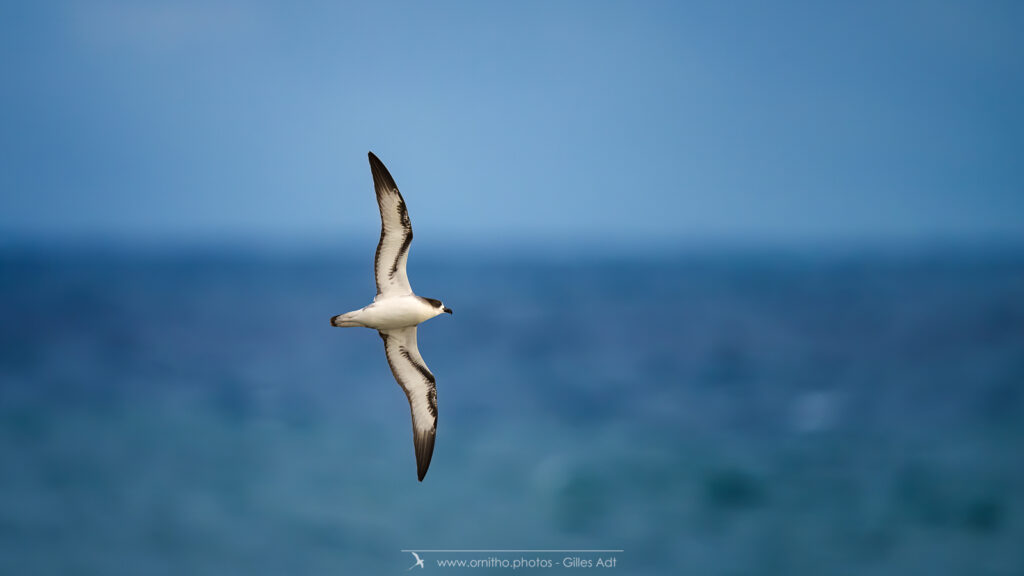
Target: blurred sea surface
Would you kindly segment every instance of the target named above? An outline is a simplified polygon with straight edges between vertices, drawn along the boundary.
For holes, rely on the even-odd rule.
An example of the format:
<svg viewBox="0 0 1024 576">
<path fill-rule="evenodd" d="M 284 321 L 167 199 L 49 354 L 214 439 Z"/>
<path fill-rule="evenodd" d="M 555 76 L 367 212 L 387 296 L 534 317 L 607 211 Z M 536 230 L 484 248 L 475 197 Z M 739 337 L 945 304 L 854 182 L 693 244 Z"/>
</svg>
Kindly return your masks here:
<svg viewBox="0 0 1024 576">
<path fill-rule="evenodd" d="M 714 253 L 645 260 L 617 257 L 606 260 L 414 257 L 409 270 L 417 294 L 439 298 L 456 311 L 420 326 L 420 350 L 438 380 L 439 430 L 432 464 L 424 483 L 417 483 L 407 399 L 391 377 L 379 337 L 369 330 L 331 328 L 330 316 L 367 305 L 374 293 L 369 260 L 353 255 L 114 251 L 40 248 L 0 251 L 0 574 L 144 574 L 372 574 L 405 572 L 412 558 L 400 549 L 541 548 L 620 548 L 617 572 L 629 574 L 984 575 L 1024 572 L 1024 253 L 986 250 L 892 256 L 871 253 L 822 255 Z"/>
</svg>

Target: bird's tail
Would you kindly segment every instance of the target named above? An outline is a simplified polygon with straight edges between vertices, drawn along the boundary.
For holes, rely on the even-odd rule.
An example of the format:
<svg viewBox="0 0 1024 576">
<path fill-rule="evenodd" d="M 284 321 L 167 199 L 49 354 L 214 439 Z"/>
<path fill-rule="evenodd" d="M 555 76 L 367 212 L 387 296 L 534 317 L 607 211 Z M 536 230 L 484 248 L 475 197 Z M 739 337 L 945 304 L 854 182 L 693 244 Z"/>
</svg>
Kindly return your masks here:
<svg viewBox="0 0 1024 576">
<path fill-rule="evenodd" d="M 331 325 L 337 327 L 360 327 L 365 326 L 361 323 L 357 322 L 354 318 L 355 314 L 359 311 L 355 311 L 335 316 L 331 318 Z"/>
</svg>

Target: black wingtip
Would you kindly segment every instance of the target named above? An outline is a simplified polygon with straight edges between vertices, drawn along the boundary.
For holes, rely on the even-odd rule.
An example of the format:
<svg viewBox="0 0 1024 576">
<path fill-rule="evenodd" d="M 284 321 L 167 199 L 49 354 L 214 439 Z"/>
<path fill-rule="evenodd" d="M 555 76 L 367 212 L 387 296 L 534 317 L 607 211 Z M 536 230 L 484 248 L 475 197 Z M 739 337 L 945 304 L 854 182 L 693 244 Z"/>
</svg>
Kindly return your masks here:
<svg viewBox="0 0 1024 576">
<path fill-rule="evenodd" d="M 393 178 L 386 167 L 375 154 L 371 150 L 368 155 L 371 171 L 376 189 L 379 194 L 383 192 L 397 191 L 397 186 Z"/>
<path fill-rule="evenodd" d="M 421 433 L 417 432 L 414 436 L 414 440 L 416 452 L 418 481 L 422 482 L 426 474 L 430 464 L 434 447 L 436 432 L 433 430 Z"/>
</svg>

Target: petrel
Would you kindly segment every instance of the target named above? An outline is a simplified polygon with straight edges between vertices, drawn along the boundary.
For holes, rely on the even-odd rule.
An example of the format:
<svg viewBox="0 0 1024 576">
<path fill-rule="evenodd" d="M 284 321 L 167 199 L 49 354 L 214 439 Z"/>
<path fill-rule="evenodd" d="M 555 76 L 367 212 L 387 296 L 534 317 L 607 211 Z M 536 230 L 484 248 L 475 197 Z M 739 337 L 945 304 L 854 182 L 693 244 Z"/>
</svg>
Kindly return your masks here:
<svg viewBox="0 0 1024 576">
<path fill-rule="evenodd" d="M 377 293 L 372 303 L 358 310 L 331 317 L 331 325 L 338 327 L 365 327 L 377 330 L 384 342 L 386 357 L 395 378 L 404 391 L 410 404 L 418 478 L 422 482 L 430 463 L 436 437 L 437 407 L 435 378 L 419 353 L 417 343 L 417 325 L 443 313 L 453 314 L 440 300 L 421 297 L 413 293 L 406 272 L 408 254 L 413 235 L 411 224 L 405 202 L 389 171 L 373 153 L 368 153 L 381 219 L 381 235 L 376 251 L 374 265 Z"/>
</svg>

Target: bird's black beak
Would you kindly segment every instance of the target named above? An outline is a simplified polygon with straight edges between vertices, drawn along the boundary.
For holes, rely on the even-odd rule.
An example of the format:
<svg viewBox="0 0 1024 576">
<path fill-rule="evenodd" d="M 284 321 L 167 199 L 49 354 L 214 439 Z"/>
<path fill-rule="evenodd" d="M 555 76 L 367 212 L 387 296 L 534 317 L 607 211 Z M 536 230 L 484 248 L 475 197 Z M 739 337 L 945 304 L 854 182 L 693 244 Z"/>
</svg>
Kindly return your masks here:
<svg viewBox="0 0 1024 576">
<path fill-rule="evenodd" d="M 450 315 L 453 314 L 453 310 L 447 307 L 443 307 L 443 312 L 450 314 Z"/>
</svg>

